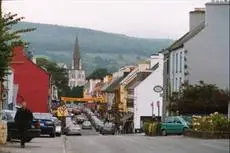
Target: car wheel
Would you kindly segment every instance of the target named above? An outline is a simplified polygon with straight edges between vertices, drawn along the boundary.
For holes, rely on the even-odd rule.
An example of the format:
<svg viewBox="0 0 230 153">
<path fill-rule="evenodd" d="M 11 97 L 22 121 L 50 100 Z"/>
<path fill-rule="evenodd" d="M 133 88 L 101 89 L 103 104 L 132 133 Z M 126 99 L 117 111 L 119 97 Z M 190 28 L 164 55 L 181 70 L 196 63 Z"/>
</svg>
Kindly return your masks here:
<svg viewBox="0 0 230 153">
<path fill-rule="evenodd" d="M 51 133 L 50 136 L 50 137 L 54 138 L 55 137 L 55 133 Z"/>
<path fill-rule="evenodd" d="M 28 137 L 24 140 L 27 142 L 29 142 L 33 139 L 29 137 Z"/>
<path fill-rule="evenodd" d="M 167 134 L 166 130 L 163 129 L 161 132 L 162 136 L 167 136 Z"/>
<path fill-rule="evenodd" d="M 61 133 L 56 133 L 56 136 L 59 137 L 61 136 Z"/>
<path fill-rule="evenodd" d="M 184 135 L 186 130 L 189 128 L 184 128 L 182 132 L 182 135 Z"/>
</svg>

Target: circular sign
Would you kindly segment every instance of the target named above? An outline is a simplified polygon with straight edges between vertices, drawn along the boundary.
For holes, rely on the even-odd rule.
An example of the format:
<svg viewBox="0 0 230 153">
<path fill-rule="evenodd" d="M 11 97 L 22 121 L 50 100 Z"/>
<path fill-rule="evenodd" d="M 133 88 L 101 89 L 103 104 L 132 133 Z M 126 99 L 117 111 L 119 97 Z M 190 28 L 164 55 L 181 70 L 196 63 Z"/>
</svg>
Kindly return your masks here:
<svg viewBox="0 0 230 153">
<path fill-rule="evenodd" d="M 158 93 L 163 91 L 163 87 L 159 86 L 161 85 L 158 85 L 154 86 L 153 90 Z"/>
</svg>

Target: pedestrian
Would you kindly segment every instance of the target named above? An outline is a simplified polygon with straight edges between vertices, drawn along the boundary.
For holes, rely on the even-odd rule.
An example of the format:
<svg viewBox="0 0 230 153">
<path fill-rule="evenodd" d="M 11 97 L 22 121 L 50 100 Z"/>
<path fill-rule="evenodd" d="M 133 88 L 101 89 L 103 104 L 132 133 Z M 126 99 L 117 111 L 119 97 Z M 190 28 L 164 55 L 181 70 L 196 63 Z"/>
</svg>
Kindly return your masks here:
<svg viewBox="0 0 230 153">
<path fill-rule="evenodd" d="M 122 134 L 122 125 L 120 123 L 119 129 L 119 133 Z"/>
<path fill-rule="evenodd" d="M 25 144 L 27 132 L 28 128 L 31 128 L 33 117 L 33 115 L 31 111 L 27 108 L 26 103 L 27 102 L 23 101 L 20 108 L 18 108 L 18 109 L 15 116 L 15 122 L 17 126 L 18 130 L 20 134 L 21 146 L 21 148 L 25 148 Z"/>
</svg>

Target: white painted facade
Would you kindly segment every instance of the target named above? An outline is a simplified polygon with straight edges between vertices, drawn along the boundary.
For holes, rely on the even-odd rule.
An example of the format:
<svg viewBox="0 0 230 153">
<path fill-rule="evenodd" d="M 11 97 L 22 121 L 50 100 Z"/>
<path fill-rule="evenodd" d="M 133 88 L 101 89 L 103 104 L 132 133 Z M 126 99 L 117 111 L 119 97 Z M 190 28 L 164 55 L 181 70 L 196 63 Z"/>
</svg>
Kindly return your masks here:
<svg viewBox="0 0 230 153">
<path fill-rule="evenodd" d="M 185 74 L 185 63 L 186 65 L 184 58 L 185 60 L 185 52 L 184 48 L 181 48 L 176 50 L 172 52 L 171 51 L 170 58 L 170 77 L 171 87 L 171 91 L 178 91 L 182 83 L 184 83 L 185 77 L 184 72 Z"/>
<path fill-rule="evenodd" d="M 155 64 L 159 63 L 159 67 L 152 72 L 148 77 L 135 87 L 134 92 L 134 129 L 141 129 L 143 124 L 142 124 L 141 120 L 141 116 L 152 116 L 154 113 L 157 116 L 162 116 L 162 102 L 163 100 L 159 93 L 154 92 L 153 90 L 154 86 L 158 85 L 163 86 L 163 55 L 161 54 L 158 55 L 155 55 L 151 57 L 151 66 L 152 68 Z M 158 112 L 157 101 L 159 101 L 159 115 Z M 154 103 L 153 110 L 152 108 L 151 104 Z M 153 112 L 153 114 L 152 115 L 152 110 Z"/>
<path fill-rule="evenodd" d="M 186 80 L 191 84 L 197 84 L 201 80 L 207 83 L 211 84 L 215 84 L 219 87 L 224 89 L 229 88 L 229 41 L 230 43 L 229 34 L 230 33 L 229 29 L 230 11 L 229 13 L 230 4 L 228 0 L 228 2 L 222 1 L 213 1 L 206 4 L 206 9 L 204 21 L 205 25 L 204 29 L 202 30 L 192 38 L 184 43 L 183 47 L 173 51 L 170 54 L 170 78 L 172 91 L 178 91 L 180 84 L 180 78 L 182 83 Z M 195 25 L 190 23 L 190 27 Z M 187 66 L 187 69 L 185 70 L 184 66 Z M 199 18 L 199 22 L 201 22 L 201 18 Z M 180 54 L 182 54 L 182 58 L 180 58 Z M 184 74 L 188 72 L 188 76 Z M 180 67 L 182 64 L 182 68 Z"/>
<path fill-rule="evenodd" d="M 4 103 L 4 109 L 9 109 L 9 105 L 11 104 L 12 105 L 12 109 L 13 109 L 14 103 L 13 97 L 14 87 L 14 74 L 13 70 L 9 69 L 8 71 L 8 75 L 5 78 L 6 81 L 3 82 L 5 89 L 6 89 L 3 94 L 3 98 L 2 96 Z"/>
</svg>

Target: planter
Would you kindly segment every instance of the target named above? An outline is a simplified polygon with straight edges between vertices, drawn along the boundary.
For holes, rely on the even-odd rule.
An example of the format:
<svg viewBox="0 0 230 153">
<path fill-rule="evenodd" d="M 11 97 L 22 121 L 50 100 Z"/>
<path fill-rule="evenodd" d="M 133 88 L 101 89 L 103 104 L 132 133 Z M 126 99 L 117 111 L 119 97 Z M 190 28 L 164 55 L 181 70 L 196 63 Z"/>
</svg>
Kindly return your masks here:
<svg viewBox="0 0 230 153">
<path fill-rule="evenodd" d="M 5 144 L 7 140 L 7 125 L 4 121 L 0 120 L 0 144 Z"/>
<path fill-rule="evenodd" d="M 229 139 L 230 137 L 230 133 L 229 131 L 223 132 L 215 132 L 199 131 L 187 130 L 184 132 L 184 136 L 192 137 L 196 138 L 209 139 Z"/>
</svg>

